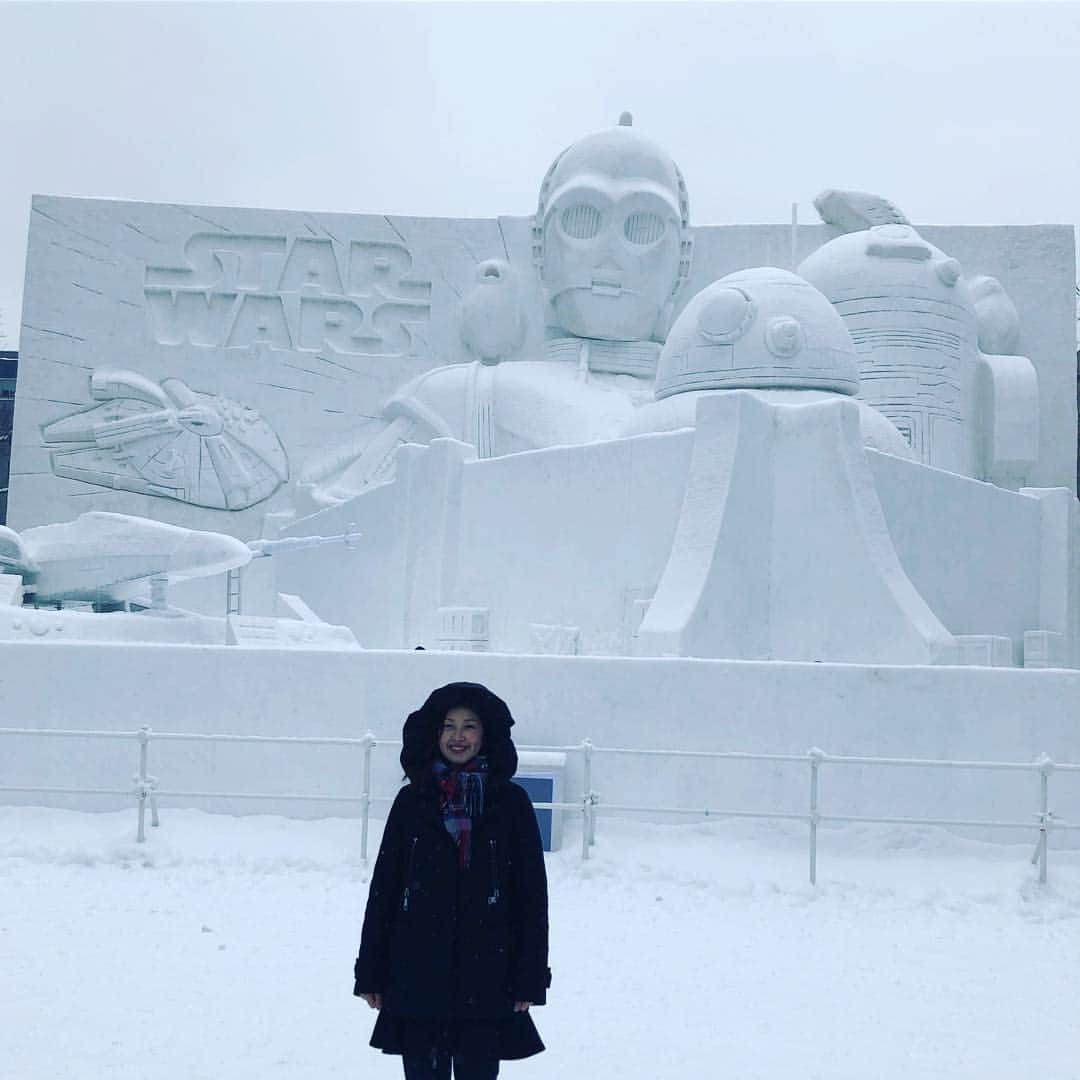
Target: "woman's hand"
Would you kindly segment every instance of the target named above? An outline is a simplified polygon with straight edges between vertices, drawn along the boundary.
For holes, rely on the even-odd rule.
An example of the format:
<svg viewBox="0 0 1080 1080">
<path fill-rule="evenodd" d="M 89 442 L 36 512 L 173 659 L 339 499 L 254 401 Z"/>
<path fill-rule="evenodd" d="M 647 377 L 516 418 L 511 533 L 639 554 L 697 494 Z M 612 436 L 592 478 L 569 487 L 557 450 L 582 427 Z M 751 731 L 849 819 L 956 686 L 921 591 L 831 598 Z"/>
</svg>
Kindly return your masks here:
<svg viewBox="0 0 1080 1080">
<path fill-rule="evenodd" d="M 377 1010 L 381 1010 L 382 1006 L 382 993 L 364 993 L 359 995 L 362 999 L 366 1001 L 370 1008 Z"/>
<path fill-rule="evenodd" d="M 514 1012 L 527 1012 L 533 1002 L 525 1001 L 516 1001 L 514 1004 Z"/>
</svg>

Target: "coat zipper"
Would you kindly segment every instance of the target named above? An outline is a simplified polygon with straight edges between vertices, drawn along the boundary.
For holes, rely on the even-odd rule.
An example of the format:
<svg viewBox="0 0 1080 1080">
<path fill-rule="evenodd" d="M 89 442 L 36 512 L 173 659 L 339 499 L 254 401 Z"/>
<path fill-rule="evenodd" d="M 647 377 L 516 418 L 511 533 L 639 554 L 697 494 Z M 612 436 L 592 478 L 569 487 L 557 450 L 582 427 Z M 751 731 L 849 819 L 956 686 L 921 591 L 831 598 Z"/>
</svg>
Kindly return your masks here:
<svg viewBox="0 0 1080 1080">
<path fill-rule="evenodd" d="M 497 865 L 497 841 L 494 839 L 489 840 L 491 860 L 491 873 L 492 891 L 486 900 L 489 906 L 497 903 L 499 899 L 498 874 Z"/>
<path fill-rule="evenodd" d="M 403 895 L 402 910 L 408 912 L 409 901 L 416 849 L 418 837 L 413 837 L 411 843 L 406 882 Z"/>
</svg>

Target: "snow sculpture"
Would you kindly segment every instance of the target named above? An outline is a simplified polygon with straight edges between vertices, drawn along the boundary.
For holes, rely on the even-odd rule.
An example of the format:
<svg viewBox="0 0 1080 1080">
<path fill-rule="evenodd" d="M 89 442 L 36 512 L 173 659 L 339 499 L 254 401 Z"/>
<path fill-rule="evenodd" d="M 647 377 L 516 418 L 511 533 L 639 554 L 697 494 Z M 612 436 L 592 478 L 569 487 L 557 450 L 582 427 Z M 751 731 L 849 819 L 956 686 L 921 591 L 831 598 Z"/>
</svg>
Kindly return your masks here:
<svg viewBox="0 0 1080 1080">
<path fill-rule="evenodd" d="M 25 591 L 43 602 L 81 601 L 117 603 L 147 592 L 147 584 L 152 578 L 173 582 L 225 573 L 250 561 L 253 553 L 245 543 L 227 535 L 191 530 L 135 516 L 91 511 L 72 521 L 26 529 L 19 536 L 6 529 L 0 539 L 0 565 L 23 576 Z M 5 551 L 14 557 L 4 558 Z"/>
<path fill-rule="evenodd" d="M 471 353 L 482 363 L 493 364 L 516 353 L 521 346 L 526 332 L 526 322 L 522 292 L 516 273 L 505 260 L 491 259 L 478 264 L 475 286 L 463 300 L 461 318 L 462 338 Z"/>
<path fill-rule="evenodd" d="M 805 404 L 778 403 L 753 390 L 705 395 L 697 402 L 696 432 L 683 503 L 670 557 L 637 635 L 638 655 L 704 656 L 751 659 L 826 660 L 837 662 L 948 663 L 957 656 L 953 639 L 911 584 L 894 550 L 861 443 L 857 405 L 842 395 Z"/>
<path fill-rule="evenodd" d="M 854 348 L 840 316 L 817 290 L 787 270 L 760 268 L 727 276 L 694 296 L 673 326 L 659 360 L 655 404 L 641 408 L 635 431 L 680 427 L 691 412 L 696 430 L 684 497 L 672 550 L 638 634 L 639 654 L 866 661 L 887 657 L 891 662 L 936 663 L 953 655 L 952 638 L 918 594 L 900 567 L 862 450 L 863 429 L 889 448 L 904 441 L 879 413 L 851 399 L 859 384 Z"/>
<path fill-rule="evenodd" d="M 90 394 L 101 403 L 42 426 L 44 441 L 65 447 L 51 453 L 52 468 L 55 475 L 105 487 L 121 489 L 217 509 L 240 510 L 266 499 L 289 477 L 288 460 L 275 432 L 256 410 L 221 396 L 193 391 L 179 378 L 164 379 L 160 385 L 131 370 L 97 369 L 90 378 Z"/>
<path fill-rule="evenodd" d="M 1020 339 L 1020 321 L 1017 309 L 997 279 L 986 275 L 979 275 L 968 279 L 967 283 L 974 304 L 978 329 L 978 345 L 982 353 L 992 355 L 1018 355 Z"/>
<path fill-rule="evenodd" d="M 880 412 L 859 398 L 859 355 L 840 310 L 806 280 L 786 270 L 765 267 L 728 274 L 692 297 L 668 333 L 656 371 L 654 400 L 635 409 L 616 437 L 491 457 L 458 437 L 402 448 L 393 479 L 286 527 L 285 536 L 344 529 L 360 535 L 347 588 L 316 552 L 303 567 L 284 557 L 277 581 L 306 596 L 326 617 L 350 625 L 367 647 L 449 649 L 900 664 L 1073 662 L 1079 637 L 1065 612 L 1076 610 L 1076 585 L 1067 557 L 1080 521 L 1070 492 L 1012 493 L 918 462 L 902 434 Z M 988 288 L 999 341 L 1008 333 L 1008 313 Z M 503 373 L 529 366 L 516 361 L 474 370 Z M 1033 542 L 1044 554 L 1030 559 Z"/>
<path fill-rule="evenodd" d="M 556 327 L 577 337 L 625 342 L 662 339 L 672 302 L 689 273 L 691 252 L 688 197 L 684 180 L 677 166 L 662 149 L 633 130 L 630 114 L 623 113 L 618 126 L 580 140 L 557 157 L 543 181 L 533 229 L 534 257 Z"/>
<path fill-rule="evenodd" d="M 671 430 L 696 424 L 697 400 L 703 393 L 737 389 L 757 389 L 773 402 L 795 404 L 826 400 L 839 394 L 855 395 L 859 388 L 856 350 L 840 315 L 819 291 L 790 271 L 766 267 L 732 273 L 702 291 L 689 302 L 672 329 L 661 355 L 655 388 L 656 401 L 639 408 L 626 428 L 626 434 Z M 912 452 L 901 434 L 883 414 L 862 402 L 856 402 L 864 444 L 909 459 Z"/>
<path fill-rule="evenodd" d="M 884 413 L 906 437 L 920 462 L 1011 488 L 1020 487 L 1038 456 L 1038 386 L 1034 367 L 1026 357 L 982 352 L 979 345 L 1014 350 L 1018 340 L 1016 312 L 995 279 L 964 279 L 960 263 L 924 240 L 910 224 L 882 224 L 834 238 L 803 261 L 798 272 L 828 296 L 842 316 L 860 353 L 861 398 Z"/>
<path fill-rule="evenodd" d="M 820 294 L 796 275 L 776 268 L 766 267 L 732 273 L 701 292 L 687 305 L 662 354 L 655 392 L 658 400 L 686 390 L 778 387 L 828 390 L 854 395 L 858 388 L 858 370 L 848 334 L 840 320 Z"/>
<path fill-rule="evenodd" d="M 275 594 L 268 615 L 240 614 L 241 571 L 253 558 L 265 561 L 275 553 L 323 547 L 352 537 L 307 537 L 301 540 L 243 542 L 229 535 L 188 529 L 133 515 L 89 511 L 72 521 L 25 529 L 21 535 L 0 525 L 0 642 L 23 640 L 236 645 L 246 647 L 357 649 L 355 637 L 347 628 L 323 623 L 298 596 Z M 168 589 L 171 584 L 228 574 L 228 586 L 221 582 L 219 613 L 202 614 L 169 605 Z"/>
<path fill-rule="evenodd" d="M 817 201 L 832 240 L 802 264 L 808 279 L 761 265 L 794 239 L 786 225 L 695 227 L 692 243 L 686 186 L 674 161 L 624 121 L 579 140 L 556 157 L 540 185 L 535 215 L 466 221 L 38 199 L 32 219 L 26 330 L 34 346 L 17 444 L 13 507 L 19 527 L 73 517 L 69 500 L 232 533 L 276 554 L 231 577 L 226 603 L 238 639 L 239 618 L 276 618 L 283 595 L 300 595 L 326 618 L 349 625 L 367 645 L 625 656 L 650 654 L 892 662 L 1080 663 L 1080 597 L 1072 554 L 1080 521 L 1072 493 L 1000 490 L 1026 483 L 1035 454 L 1037 390 L 1045 426 L 1033 483 L 1071 484 L 1075 372 L 1071 357 L 1072 232 L 1056 227 L 936 231 L 928 245 L 895 205 L 873 194 L 829 191 Z M 1041 387 L 1020 350 L 1019 315 L 996 279 L 964 276 L 950 251 L 1001 275 L 1024 313 L 1024 348 L 1037 362 Z M 140 372 L 94 370 L 118 340 Z M 0 537 L 0 566 L 31 565 L 20 538 Z M 124 257 L 87 261 L 75 238 L 84 232 Z M 182 601 L 216 613 L 224 600 L 216 586 L 193 601 L 194 587 Z M 306 466 L 293 490 L 285 449 Z M 266 626 L 252 622 L 250 639 L 274 640 Z"/>
<path fill-rule="evenodd" d="M 859 231 L 875 226 L 889 224 L 911 224 L 903 213 L 893 202 L 873 193 L 829 189 L 819 194 L 813 203 L 825 223 L 834 226 L 843 232 Z"/>
<path fill-rule="evenodd" d="M 381 431 L 361 445 L 321 456 L 304 470 L 300 487 L 316 506 L 334 504 L 393 476 L 396 450 L 405 443 L 425 443 L 434 438 L 453 438 L 473 445 L 482 459 L 554 445 L 579 444 L 615 437 L 629 419 L 635 404 L 650 397 L 656 361 L 675 297 L 689 273 L 691 250 L 688 198 L 681 172 L 665 150 L 633 129 L 629 115 L 624 113 L 618 126 L 580 139 L 557 157 L 543 181 L 533 227 L 533 257 L 544 293 L 546 334 L 543 357 L 518 357 L 521 292 L 514 288 L 504 263 L 482 263 L 478 285 L 462 305 L 462 333 L 478 361 L 435 368 L 403 387 L 385 404 Z"/>
<path fill-rule="evenodd" d="M 766 267 L 727 275 L 692 298 L 674 324 L 660 355 L 653 402 L 637 408 L 623 438 L 484 462 L 462 441 L 445 439 L 403 450 L 394 480 L 310 521 L 330 525 L 343 516 L 365 524 L 365 563 L 356 587 L 403 609 L 366 641 L 381 646 L 385 632 L 432 642 L 439 647 L 854 662 L 939 663 L 956 659 L 956 643 L 906 575 L 892 542 L 862 443 L 869 441 L 898 458 L 911 459 L 907 443 L 883 415 L 853 397 L 858 388 L 857 354 L 841 316 L 820 291 L 788 271 Z M 566 557 L 546 578 L 541 568 L 560 549 Z M 471 636 L 447 631 L 470 619 Z M 524 560 L 532 567 L 526 576 L 512 569 Z"/>
<path fill-rule="evenodd" d="M 26 548 L 24 543 L 18 533 L 8 527 L 0 525 L 0 574 L 21 574 L 36 570 L 36 565 Z"/>
</svg>

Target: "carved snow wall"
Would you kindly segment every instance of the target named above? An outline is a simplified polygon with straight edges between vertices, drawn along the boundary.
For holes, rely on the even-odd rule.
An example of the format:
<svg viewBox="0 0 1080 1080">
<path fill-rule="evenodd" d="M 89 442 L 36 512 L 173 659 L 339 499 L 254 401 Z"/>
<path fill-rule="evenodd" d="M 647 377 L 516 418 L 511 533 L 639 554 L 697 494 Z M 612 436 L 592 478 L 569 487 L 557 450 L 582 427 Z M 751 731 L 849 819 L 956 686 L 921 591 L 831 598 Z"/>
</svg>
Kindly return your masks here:
<svg viewBox="0 0 1080 1080">
<path fill-rule="evenodd" d="M 325 620 L 350 626 L 364 648 L 446 648 L 446 622 L 464 611 L 483 613 L 484 633 L 454 647 L 479 651 L 626 656 L 683 655 L 885 663 L 971 663 L 992 666 L 1080 666 L 1080 505 L 1066 489 L 1013 492 L 857 446 L 851 400 L 788 409 L 765 408 L 752 391 L 712 396 L 707 426 L 481 460 L 464 444 L 446 439 L 401 451 L 396 480 L 297 523 L 285 535 L 358 531 L 361 537 L 350 551 L 275 557 L 276 588 L 301 594 Z"/>
<path fill-rule="evenodd" d="M 473 359 L 462 333 L 462 304 L 486 259 L 504 259 L 517 274 L 528 318 L 515 336 L 522 355 L 537 355 L 545 324 L 528 217 L 460 220 L 180 206 L 38 196 L 32 207 L 11 470 L 8 522 L 17 529 L 70 518 L 89 509 L 129 513 L 250 539 L 263 533 L 265 515 L 288 513 L 293 507 L 292 485 L 306 463 L 337 448 L 363 441 L 385 403 L 403 383 L 433 368 Z M 920 227 L 920 234 L 971 270 L 997 276 L 1019 310 L 1023 350 L 1039 371 L 1040 455 L 1028 484 L 1074 487 L 1076 434 L 1072 229 L 1064 226 L 992 227 Z M 693 262 L 677 306 L 723 275 L 754 265 L 788 265 L 793 255 L 790 228 L 778 226 L 693 227 Z M 836 234 L 830 226 L 800 226 L 793 256 L 800 262 Z"/>
<path fill-rule="evenodd" d="M 598 745 L 804 755 L 814 745 L 836 754 L 963 760 L 1030 761 L 1043 752 L 1058 762 L 1080 761 L 1080 735 L 1074 718 L 1080 673 L 934 668 L 656 659 L 622 660 L 505 656 L 483 653 L 290 651 L 158 645 L 137 653 L 113 645 L 9 643 L 0 652 L 0 678 L 11 713 L 45 729 L 72 727 L 72 687 L 101 689 L 80 695 L 80 727 L 132 731 L 147 722 L 147 699 L 155 703 L 151 724 L 156 731 L 324 736 L 399 738 L 402 720 L 433 687 L 461 678 L 484 682 L 506 698 L 519 721 L 514 733 L 529 744 L 564 746 L 588 737 Z M 280 745 L 172 743 L 151 748 L 151 767 L 168 790 L 347 794 L 353 802 L 311 804 L 280 800 L 169 797 L 160 843 L 170 836 L 169 808 L 185 806 L 229 814 L 274 813 L 290 816 L 359 815 L 360 751 Z M 1025 859 L 1034 842 L 1039 779 L 1030 773 L 849 767 L 829 771 L 821 791 L 832 813 L 1030 821 L 1031 828 L 1015 834 L 987 830 L 985 840 L 1022 843 Z M 806 813 L 807 764 L 752 763 L 719 769 L 713 761 L 615 759 L 594 757 L 592 783 L 606 805 L 716 806 L 719 776 L 726 806 Z M 99 788 L 128 787 L 136 758 L 134 743 L 8 736 L 0 763 L 0 784 L 71 787 L 74 759 L 80 783 Z M 1 802 L 124 811 L 134 829 L 134 797 L 7 794 Z M 1052 809 L 1066 821 L 1080 819 L 1080 785 L 1063 775 L 1051 778 Z M 395 751 L 380 748 L 373 756 L 374 792 L 392 795 L 402 775 Z M 572 801 L 582 795 L 581 755 L 569 755 L 566 797 Z M 1077 845 L 1080 835 L 1060 831 L 1051 843 Z"/>
</svg>

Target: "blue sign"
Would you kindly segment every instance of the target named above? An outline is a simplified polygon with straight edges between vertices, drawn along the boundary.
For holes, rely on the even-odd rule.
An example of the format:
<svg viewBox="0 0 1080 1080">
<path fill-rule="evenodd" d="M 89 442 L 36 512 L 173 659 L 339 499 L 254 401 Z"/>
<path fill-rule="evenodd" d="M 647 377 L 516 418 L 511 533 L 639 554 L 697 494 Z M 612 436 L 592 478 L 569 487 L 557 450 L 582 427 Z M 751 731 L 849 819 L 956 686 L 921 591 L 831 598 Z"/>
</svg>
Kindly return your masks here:
<svg viewBox="0 0 1080 1080">
<path fill-rule="evenodd" d="M 554 777 L 548 776 L 523 776 L 517 775 L 513 781 L 525 790 L 533 802 L 554 802 Z M 543 848 L 546 852 L 552 850 L 552 821 L 553 811 L 549 809 L 534 809 L 541 835 Z"/>
</svg>

